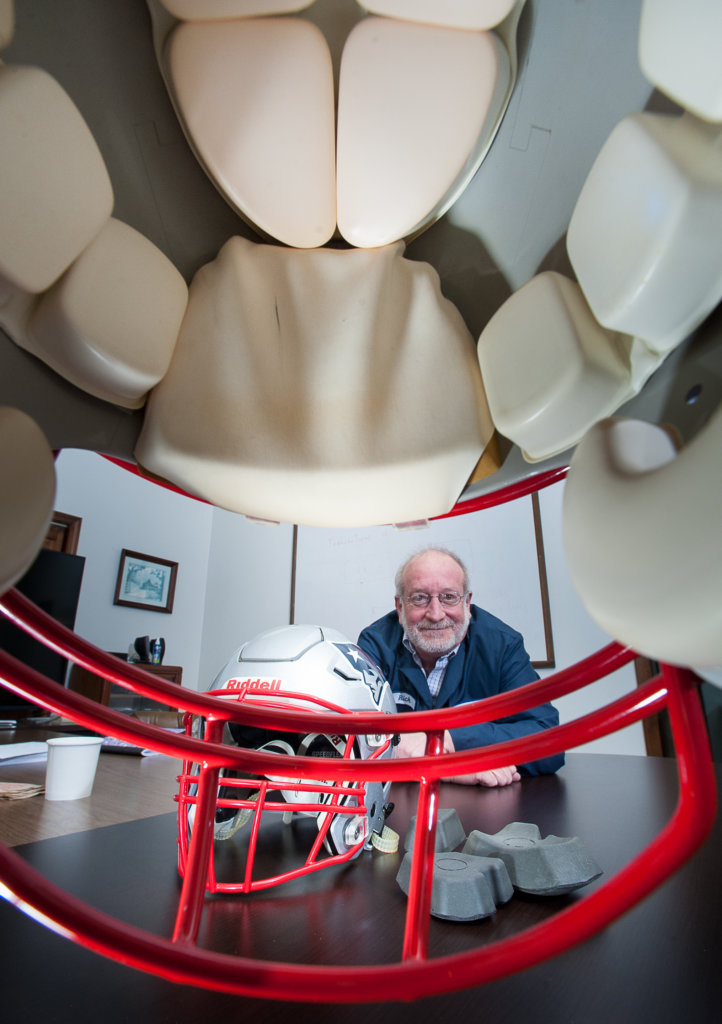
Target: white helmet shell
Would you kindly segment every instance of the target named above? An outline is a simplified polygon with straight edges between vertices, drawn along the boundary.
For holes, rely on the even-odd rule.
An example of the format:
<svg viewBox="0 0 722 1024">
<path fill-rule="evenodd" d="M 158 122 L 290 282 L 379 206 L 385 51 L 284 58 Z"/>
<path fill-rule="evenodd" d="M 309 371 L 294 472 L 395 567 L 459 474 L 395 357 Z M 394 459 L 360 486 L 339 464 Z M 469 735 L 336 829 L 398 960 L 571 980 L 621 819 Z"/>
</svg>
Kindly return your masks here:
<svg viewBox="0 0 722 1024">
<path fill-rule="evenodd" d="M 262 701 L 265 695 L 278 696 L 281 686 L 287 695 L 283 698 L 288 707 L 305 707 L 303 695 L 334 704 L 347 711 L 378 711 L 395 714 L 396 706 L 390 687 L 376 664 L 358 647 L 337 630 L 314 625 L 291 625 L 270 630 L 247 642 L 236 650 L 212 684 L 211 690 L 241 690 Z"/>
<path fill-rule="evenodd" d="M 238 703 L 240 712 L 244 706 L 287 708 L 327 713 L 372 712 L 395 716 L 396 706 L 391 689 L 373 660 L 337 630 L 315 625 L 290 625 L 265 632 L 237 648 L 213 682 L 210 694 Z M 381 833 L 389 810 L 387 799 L 390 783 L 369 781 L 349 783 L 339 796 L 338 784 L 318 782 L 279 772 L 264 777 L 277 785 L 274 790 L 289 807 L 283 818 L 294 813 L 314 817 L 330 861 L 356 857 L 374 833 Z M 393 756 L 393 727 L 382 720 L 377 734 L 331 735 L 313 730 L 303 733 L 245 725 L 241 713 L 224 727 L 225 741 L 249 749 L 311 757 L 372 760 Z M 249 808 L 248 787 L 238 781 L 238 773 L 223 770 L 215 828 L 215 839 L 232 838 L 253 813 L 263 813 L 260 801 Z M 186 813 L 192 828 L 195 787 L 191 785 L 187 801 L 192 804 Z"/>
</svg>

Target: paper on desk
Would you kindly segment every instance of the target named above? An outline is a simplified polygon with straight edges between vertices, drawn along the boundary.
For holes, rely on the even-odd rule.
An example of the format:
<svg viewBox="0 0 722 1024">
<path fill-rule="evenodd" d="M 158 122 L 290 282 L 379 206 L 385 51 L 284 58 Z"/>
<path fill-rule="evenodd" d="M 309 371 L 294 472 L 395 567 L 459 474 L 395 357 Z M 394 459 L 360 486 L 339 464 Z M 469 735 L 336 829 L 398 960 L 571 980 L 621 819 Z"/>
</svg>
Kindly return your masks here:
<svg viewBox="0 0 722 1024">
<path fill-rule="evenodd" d="M 0 765 L 24 764 L 47 759 L 47 746 L 45 742 L 33 741 L 28 741 L 10 744 L 0 744 Z"/>
<path fill-rule="evenodd" d="M 103 738 L 101 751 L 105 753 L 116 753 L 143 756 L 164 756 L 158 751 L 152 748 L 143 748 L 133 743 L 111 736 L 107 736 Z M 186 731 L 182 728 L 169 728 L 162 731 L 181 734 Z"/>
<path fill-rule="evenodd" d="M 23 799 L 35 796 L 44 792 L 44 788 L 42 785 L 26 783 L 12 782 L 0 782 L 0 798 L 5 799 Z"/>
<path fill-rule="evenodd" d="M 115 753 L 142 756 L 162 756 L 159 751 L 149 748 L 143 748 L 129 742 L 110 736 L 105 736 L 101 746 L 101 752 L 106 753 Z"/>
</svg>

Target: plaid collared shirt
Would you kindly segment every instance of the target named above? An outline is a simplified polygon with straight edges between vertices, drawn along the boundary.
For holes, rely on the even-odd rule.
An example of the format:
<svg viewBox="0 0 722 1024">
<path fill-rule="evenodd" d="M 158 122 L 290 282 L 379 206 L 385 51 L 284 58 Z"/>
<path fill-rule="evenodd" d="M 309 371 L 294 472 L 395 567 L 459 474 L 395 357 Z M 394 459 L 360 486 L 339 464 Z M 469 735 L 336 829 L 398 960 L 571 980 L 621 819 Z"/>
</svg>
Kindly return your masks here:
<svg viewBox="0 0 722 1024">
<path fill-rule="evenodd" d="M 427 675 L 420 658 L 418 654 L 411 643 L 406 633 L 404 633 L 402 641 L 407 650 L 411 653 L 414 660 L 418 667 L 422 669 L 427 677 L 427 683 L 432 697 L 437 697 L 441 688 L 449 662 L 459 649 L 460 644 L 456 646 L 453 650 L 438 658 L 432 670 Z"/>
</svg>

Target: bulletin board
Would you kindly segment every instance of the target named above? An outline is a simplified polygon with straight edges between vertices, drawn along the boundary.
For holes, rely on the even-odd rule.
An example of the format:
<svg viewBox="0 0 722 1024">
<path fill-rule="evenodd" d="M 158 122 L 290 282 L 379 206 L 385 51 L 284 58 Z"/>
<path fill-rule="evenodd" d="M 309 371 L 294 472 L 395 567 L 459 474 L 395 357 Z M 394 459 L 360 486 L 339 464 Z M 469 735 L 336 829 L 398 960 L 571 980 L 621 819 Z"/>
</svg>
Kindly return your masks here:
<svg viewBox="0 0 722 1024">
<path fill-rule="evenodd" d="M 537 493 L 514 501 L 461 516 L 430 521 L 422 527 L 401 529 L 388 525 L 359 529 L 328 529 L 298 526 L 294 544 L 294 567 L 292 585 L 291 622 L 330 626 L 344 633 L 354 643 L 363 628 L 394 608 L 394 576 L 399 565 L 417 550 L 432 545 L 448 548 L 459 556 L 469 569 L 473 603 L 496 615 L 521 633 L 534 667 L 553 668 L 555 664 L 544 551 Z"/>
</svg>

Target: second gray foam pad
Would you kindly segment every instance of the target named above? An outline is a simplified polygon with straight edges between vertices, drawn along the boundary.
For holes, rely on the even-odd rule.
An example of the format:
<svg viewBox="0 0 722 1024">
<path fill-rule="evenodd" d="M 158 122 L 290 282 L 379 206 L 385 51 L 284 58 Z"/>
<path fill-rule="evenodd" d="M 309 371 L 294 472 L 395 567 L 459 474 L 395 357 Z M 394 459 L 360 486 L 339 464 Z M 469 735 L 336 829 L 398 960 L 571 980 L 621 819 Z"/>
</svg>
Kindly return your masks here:
<svg viewBox="0 0 722 1024">
<path fill-rule="evenodd" d="M 445 920 L 458 921 L 478 920 L 493 915 L 497 906 L 508 901 L 513 896 L 513 888 L 506 867 L 500 859 L 475 856 L 467 853 L 444 851 L 435 853 L 434 859 L 431 915 Z M 412 853 L 406 853 L 397 875 L 397 881 L 404 893 L 408 895 L 411 871 Z"/>
<path fill-rule="evenodd" d="M 471 831 L 462 852 L 482 857 L 497 857 L 504 863 L 514 888 L 526 893 L 537 895 L 557 895 L 567 893 L 586 885 L 601 875 L 602 870 L 578 837 L 564 838 L 550 835 L 542 840 L 539 828 L 535 824 L 514 822 L 492 836 L 478 831 Z"/>
<path fill-rule="evenodd" d="M 453 808 L 440 808 L 438 811 L 435 838 L 435 848 L 437 852 L 455 849 L 465 841 L 466 836 L 457 811 Z M 413 849 L 413 845 L 415 833 L 416 815 L 411 818 L 409 828 L 405 836 L 404 849 L 408 851 Z"/>
</svg>

